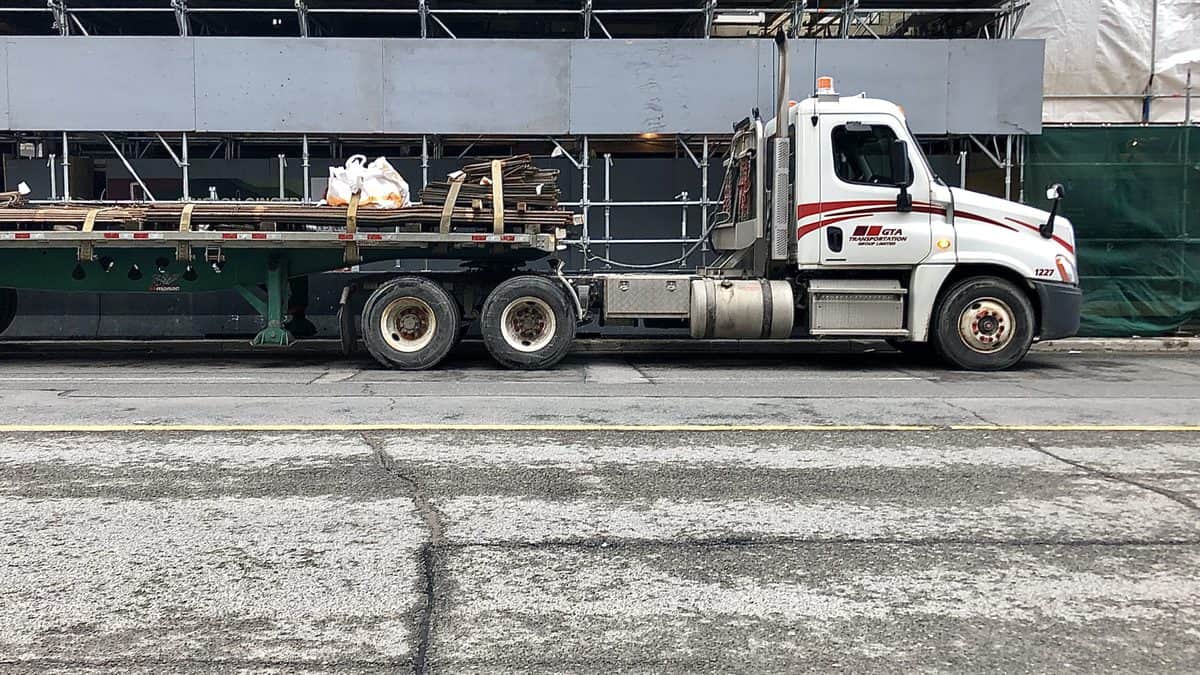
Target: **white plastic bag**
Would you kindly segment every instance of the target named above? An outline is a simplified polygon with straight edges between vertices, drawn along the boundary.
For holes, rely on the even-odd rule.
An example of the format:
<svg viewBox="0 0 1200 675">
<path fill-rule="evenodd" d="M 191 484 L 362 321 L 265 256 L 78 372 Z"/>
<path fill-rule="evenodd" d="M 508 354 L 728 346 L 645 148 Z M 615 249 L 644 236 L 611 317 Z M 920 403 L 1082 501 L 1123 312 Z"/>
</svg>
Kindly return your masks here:
<svg viewBox="0 0 1200 675">
<path fill-rule="evenodd" d="M 349 158 L 344 167 L 331 167 L 326 197 L 326 203 L 333 206 L 344 206 L 349 204 L 351 197 L 355 191 L 360 192 L 359 206 L 374 206 L 378 208 L 400 208 L 409 204 L 410 193 L 408 184 L 383 156 L 368 164 L 364 155 L 356 155 Z"/>
</svg>

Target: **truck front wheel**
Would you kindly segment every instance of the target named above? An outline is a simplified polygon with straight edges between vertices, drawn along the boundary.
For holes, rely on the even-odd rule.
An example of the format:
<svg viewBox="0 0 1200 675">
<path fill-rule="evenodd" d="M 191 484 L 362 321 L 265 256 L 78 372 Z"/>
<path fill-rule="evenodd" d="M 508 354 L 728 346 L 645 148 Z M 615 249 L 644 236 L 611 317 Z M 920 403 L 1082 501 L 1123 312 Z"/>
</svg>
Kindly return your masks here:
<svg viewBox="0 0 1200 675">
<path fill-rule="evenodd" d="M 942 299 L 935 317 L 933 336 L 937 353 L 950 364 L 961 369 L 980 371 L 993 371 L 1009 368 L 1021 360 L 1029 350 L 1034 336 L 1035 318 L 1033 307 L 1027 295 L 1010 281 L 995 277 L 974 277 L 960 281 L 948 290 Z"/>
<path fill-rule="evenodd" d="M 387 367 L 409 370 L 427 369 L 437 365 L 456 343 L 459 329 L 460 312 L 456 302 L 440 285 L 419 277 L 402 277 L 382 285 L 368 298 L 362 313 L 362 334 L 365 345 L 373 357 Z"/>
<path fill-rule="evenodd" d="M 10 326 L 16 315 L 17 307 L 17 294 L 15 290 L 10 288 L 0 288 L 0 335 Z"/>
<path fill-rule="evenodd" d="M 520 276 L 507 280 L 496 287 L 484 303 L 480 320 L 481 330 L 486 347 L 495 360 L 507 367 L 517 369 L 538 369 L 551 367 L 564 357 L 574 338 L 576 329 L 575 311 L 568 301 L 561 287 L 547 279 L 535 276 Z"/>
</svg>

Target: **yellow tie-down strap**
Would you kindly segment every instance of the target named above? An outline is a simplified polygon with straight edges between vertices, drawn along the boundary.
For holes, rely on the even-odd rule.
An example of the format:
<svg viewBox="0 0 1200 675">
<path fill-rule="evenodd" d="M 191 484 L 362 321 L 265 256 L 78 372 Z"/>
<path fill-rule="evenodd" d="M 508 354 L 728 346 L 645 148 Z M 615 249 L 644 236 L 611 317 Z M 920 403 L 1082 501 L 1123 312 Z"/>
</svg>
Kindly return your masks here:
<svg viewBox="0 0 1200 675">
<path fill-rule="evenodd" d="M 465 174 L 459 171 L 449 176 L 451 180 L 447 196 L 442 209 L 439 226 L 439 231 L 443 234 L 448 234 L 451 230 L 451 217 L 460 191 L 465 179 Z"/>
<path fill-rule="evenodd" d="M 179 231 L 182 233 L 187 233 L 192 231 L 191 221 L 192 215 L 195 205 L 194 203 L 186 203 L 182 210 L 179 223 Z M 187 241 L 179 241 L 176 245 L 176 259 L 181 262 L 185 262 L 189 263 L 193 260 L 191 243 Z"/>
<path fill-rule="evenodd" d="M 359 247 L 353 237 L 357 232 L 357 212 L 362 193 L 356 191 L 352 194 L 347 208 L 346 223 L 346 234 L 351 236 L 347 242 L 345 250 L 344 262 L 348 266 L 357 265 L 361 260 Z"/>
<path fill-rule="evenodd" d="M 82 232 L 93 232 L 96 219 L 99 213 L 103 209 L 90 209 L 85 216 L 84 222 L 82 228 Z"/>
<path fill-rule="evenodd" d="M 504 234 L 504 208 L 502 183 L 503 161 L 494 159 L 491 163 L 492 191 L 493 203 L 493 225 L 495 234 Z"/>
<path fill-rule="evenodd" d="M 183 208 L 180 219 L 179 226 L 179 232 L 191 232 L 191 219 L 195 204 L 193 203 L 188 203 Z"/>
</svg>

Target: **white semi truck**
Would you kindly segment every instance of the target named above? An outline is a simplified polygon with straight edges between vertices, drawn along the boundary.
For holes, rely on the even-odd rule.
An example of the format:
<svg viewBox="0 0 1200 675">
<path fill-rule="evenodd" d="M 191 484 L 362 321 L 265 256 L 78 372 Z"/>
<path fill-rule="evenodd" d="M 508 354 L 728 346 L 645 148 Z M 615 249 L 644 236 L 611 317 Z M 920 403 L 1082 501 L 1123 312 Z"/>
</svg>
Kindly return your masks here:
<svg viewBox="0 0 1200 675">
<path fill-rule="evenodd" d="M 780 104 L 774 119 L 762 121 L 756 113 L 735 125 L 719 211 L 704 236 L 719 256 L 712 264 L 688 273 L 620 272 L 564 275 L 561 263 L 552 259 L 553 273 L 530 273 L 521 262 L 555 253 L 565 232 L 471 234 L 436 231 L 365 233 L 355 228 L 352 213 L 343 232 L 202 232 L 182 226 L 169 232 L 46 231 L 0 232 L 0 286 L 185 292 L 235 286 L 266 317 L 268 327 L 255 339 L 258 344 L 290 345 L 285 313 L 289 278 L 351 262 L 418 257 L 462 258 L 480 263 L 452 275 L 407 273 L 373 282 L 356 330 L 347 307 L 356 285 L 343 292 L 342 341 L 352 346 L 356 332 L 381 365 L 415 370 L 437 365 L 476 320 L 488 350 L 503 366 L 546 369 L 559 361 L 570 347 L 579 324 L 596 318 L 604 325 L 635 320 L 666 320 L 688 325 L 693 338 L 754 339 L 852 337 L 885 339 L 902 351 L 929 351 L 956 368 L 1000 370 L 1018 363 L 1034 341 L 1071 336 L 1078 330 L 1081 302 L 1072 225 L 1057 213 L 1061 187 L 1051 187 L 1051 212 L 945 185 L 930 168 L 896 104 L 863 96 L 838 96 L 829 78 L 819 78 L 814 97 L 797 102 L 787 100 L 786 50 L 780 38 Z M 0 291 L 0 324 L 14 312 L 12 294 Z"/>
</svg>

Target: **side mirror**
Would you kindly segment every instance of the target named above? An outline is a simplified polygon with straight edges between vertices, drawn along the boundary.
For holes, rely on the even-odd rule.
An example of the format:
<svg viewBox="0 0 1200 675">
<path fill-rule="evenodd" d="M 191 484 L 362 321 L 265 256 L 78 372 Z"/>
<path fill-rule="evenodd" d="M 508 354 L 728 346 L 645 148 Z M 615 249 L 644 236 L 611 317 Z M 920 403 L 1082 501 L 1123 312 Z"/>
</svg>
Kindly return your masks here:
<svg viewBox="0 0 1200 675">
<path fill-rule="evenodd" d="M 901 139 L 895 139 L 892 143 L 890 150 L 891 173 L 895 186 L 901 190 L 897 198 L 897 211 L 903 213 L 912 211 L 912 198 L 906 188 L 911 181 L 910 164 L 908 160 L 907 143 Z"/>
<path fill-rule="evenodd" d="M 1054 236 L 1054 223 L 1064 191 L 1061 184 L 1053 184 L 1047 188 L 1046 194 L 1047 198 L 1052 200 L 1051 210 L 1047 222 L 1039 226 L 1039 232 L 1044 238 L 1049 239 Z"/>
</svg>

